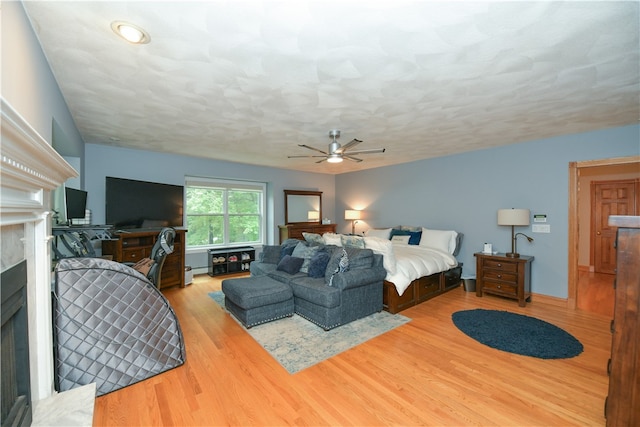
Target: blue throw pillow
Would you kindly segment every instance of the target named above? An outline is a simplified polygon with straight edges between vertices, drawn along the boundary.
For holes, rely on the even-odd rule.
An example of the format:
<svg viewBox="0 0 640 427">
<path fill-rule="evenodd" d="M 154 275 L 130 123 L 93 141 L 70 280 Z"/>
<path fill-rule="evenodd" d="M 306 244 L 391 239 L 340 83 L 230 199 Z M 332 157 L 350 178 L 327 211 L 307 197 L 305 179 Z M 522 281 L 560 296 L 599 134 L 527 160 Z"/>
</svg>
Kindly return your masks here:
<svg viewBox="0 0 640 427">
<path fill-rule="evenodd" d="M 280 253 L 280 260 L 282 260 L 285 256 L 290 255 L 288 256 L 292 255 L 293 251 L 295 248 L 295 246 L 283 246 Z"/>
<path fill-rule="evenodd" d="M 396 229 L 392 229 L 390 235 L 390 239 L 394 236 L 398 235 L 402 236 L 406 235 L 410 235 L 411 232 L 407 230 Z"/>
<path fill-rule="evenodd" d="M 410 245 L 419 245 L 421 239 L 422 233 L 422 231 L 419 231 L 415 232 L 410 232 L 409 246 Z"/>
<path fill-rule="evenodd" d="M 392 229 L 390 235 L 390 240 L 394 236 L 410 236 L 408 244 L 411 245 L 419 245 L 421 239 L 422 231 L 418 231 L 412 232 L 414 231 L 396 229 Z"/>
<path fill-rule="evenodd" d="M 280 261 L 277 266 L 277 270 L 283 271 L 289 274 L 297 274 L 305 259 L 294 257 L 289 255 L 285 255 Z"/>
<path fill-rule="evenodd" d="M 330 254 L 325 250 L 319 250 L 311 257 L 310 262 L 308 268 L 308 277 L 315 278 L 324 278 L 326 269 L 328 263 L 330 259 Z"/>
</svg>

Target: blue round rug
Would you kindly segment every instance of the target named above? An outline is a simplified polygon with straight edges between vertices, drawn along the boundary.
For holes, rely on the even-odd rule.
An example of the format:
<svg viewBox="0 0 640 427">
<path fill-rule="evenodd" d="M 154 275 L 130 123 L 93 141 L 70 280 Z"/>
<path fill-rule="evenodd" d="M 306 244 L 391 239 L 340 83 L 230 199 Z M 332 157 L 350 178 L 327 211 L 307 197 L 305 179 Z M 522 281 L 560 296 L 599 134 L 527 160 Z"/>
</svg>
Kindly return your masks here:
<svg viewBox="0 0 640 427">
<path fill-rule="evenodd" d="M 456 312 L 452 314 L 453 323 L 465 334 L 481 343 L 496 349 L 522 355 L 546 359 L 572 358 L 583 352 L 583 345 L 573 336 L 557 326 L 535 318 L 505 311 L 475 309 Z"/>
</svg>

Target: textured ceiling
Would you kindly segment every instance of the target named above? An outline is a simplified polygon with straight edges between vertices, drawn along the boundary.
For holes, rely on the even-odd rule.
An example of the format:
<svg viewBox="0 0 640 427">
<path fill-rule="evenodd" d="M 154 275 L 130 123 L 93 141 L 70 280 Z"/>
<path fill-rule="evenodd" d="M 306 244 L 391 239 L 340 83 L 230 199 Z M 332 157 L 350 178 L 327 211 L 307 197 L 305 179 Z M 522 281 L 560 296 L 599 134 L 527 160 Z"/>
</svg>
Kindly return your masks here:
<svg viewBox="0 0 640 427">
<path fill-rule="evenodd" d="M 565 134 L 639 123 L 639 2 L 437 2 L 396 0 L 376 1 L 233 1 L 185 2 L 98 2 L 28 1 L 23 3 L 78 127 L 85 142 L 204 157 L 283 168 L 334 174 L 400 163 Z M 313 159 L 287 159 L 287 155 L 314 154 L 297 145 L 304 144 L 327 150 L 330 129 L 341 129 L 343 145 L 355 137 L 364 141 L 357 149 L 387 148 L 384 154 L 364 154 L 362 163 L 316 164 Z M 130 21 L 148 30 L 152 43 L 136 46 L 128 44 L 111 32 L 111 21 Z"/>
</svg>

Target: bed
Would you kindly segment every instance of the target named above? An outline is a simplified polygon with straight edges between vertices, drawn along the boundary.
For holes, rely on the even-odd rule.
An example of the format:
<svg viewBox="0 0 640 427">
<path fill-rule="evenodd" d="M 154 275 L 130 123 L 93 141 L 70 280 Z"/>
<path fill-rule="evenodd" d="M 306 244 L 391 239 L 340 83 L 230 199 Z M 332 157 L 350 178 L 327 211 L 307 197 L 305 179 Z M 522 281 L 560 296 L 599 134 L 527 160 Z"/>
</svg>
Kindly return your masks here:
<svg viewBox="0 0 640 427">
<path fill-rule="evenodd" d="M 369 230 L 365 235 L 365 246 L 384 256 L 384 262 L 387 275 L 383 287 L 383 306 L 386 311 L 394 314 L 428 300 L 460 286 L 461 281 L 462 265 L 455 258 L 459 251 L 463 234 L 447 230 L 436 230 L 414 227 L 398 227 L 393 229 Z"/>
</svg>

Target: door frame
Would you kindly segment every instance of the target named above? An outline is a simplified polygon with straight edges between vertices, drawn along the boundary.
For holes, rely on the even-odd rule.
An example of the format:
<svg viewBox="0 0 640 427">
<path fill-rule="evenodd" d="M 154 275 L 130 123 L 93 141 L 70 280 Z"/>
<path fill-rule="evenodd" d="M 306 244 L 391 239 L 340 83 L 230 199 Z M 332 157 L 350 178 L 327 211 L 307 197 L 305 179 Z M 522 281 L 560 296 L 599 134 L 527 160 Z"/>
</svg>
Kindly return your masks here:
<svg viewBox="0 0 640 427">
<path fill-rule="evenodd" d="M 577 293 L 579 250 L 579 235 L 578 200 L 580 171 L 585 168 L 633 163 L 640 163 L 640 156 L 631 156 L 627 157 L 571 162 L 569 164 L 569 195 L 568 218 L 568 290 L 567 307 L 571 309 L 575 309 L 577 304 Z"/>
</svg>

